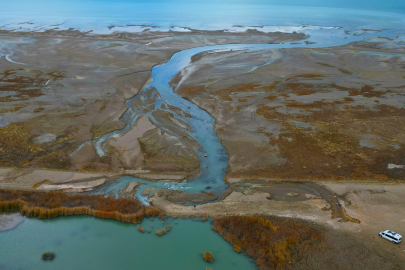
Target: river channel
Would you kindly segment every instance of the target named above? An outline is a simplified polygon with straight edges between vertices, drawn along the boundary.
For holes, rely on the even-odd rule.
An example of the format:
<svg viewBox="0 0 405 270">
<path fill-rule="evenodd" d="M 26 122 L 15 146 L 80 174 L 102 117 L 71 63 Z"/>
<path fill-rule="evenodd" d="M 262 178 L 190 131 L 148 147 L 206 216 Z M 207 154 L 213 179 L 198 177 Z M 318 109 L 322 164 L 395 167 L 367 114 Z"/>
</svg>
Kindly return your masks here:
<svg viewBox="0 0 405 270">
<path fill-rule="evenodd" d="M 220 197 L 227 187 L 224 178 L 228 171 L 228 157 L 226 151 L 215 134 L 215 121 L 212 116 L 192 102 L 177 95 L 170 85 L 171 78 L 190 65 L 193 56 L 202 52 L 213 53 L 235 51 L 275 50 L 289 48 L 317 48 L 339 46 L 369 38 L 375 38 L 382 34 L 381 32 L 367 32 L 359 37 L 355 35 L 348 37 L 343 28 L 335 27 L 327 27 L 325 28 L 310 28 L 304 31 L 309 38 L 303 41 L 277 44 L 232 44 L 198 47 L 184 50 L 174 54 L 168 62 L 155 66 L 152 70 L 152 76 L 148 84 L 136 95 L 127 101 L 128 110 L 124 114 L 120 120 L 127 125 L 122 129 L 105 134 L 98 138 L 94 144 L 97 152 L 100 156 L 104 155 L 103 146 L 109 138 L 118 136 L 130 130 L 140 116 L 147 116 L 151 122 L 165 132 L 178 136 L 173 130 L 178 129 L 187 133 L 199 143 L 200 148 L 196 149 L 200 162 L 201 173 L 195 178 L 181 183 L 168 181 L 160 182 L 155 182 L 129 176 L 122 177 L 91 192 L 95 194 L 103 194 L 107 196 L 127 196 L 122 192 L 130 182 L 135 181 L 142 184 L 134 196 L 145 204 L 148 204 L 148 196 L 142 195 L 145 189 L 152 187 L 151 194 L 157 189 L 165 189 L 180 190 L 190 193 L 199 193 L 208 189 Z M 180 121 L 187 123 L 190 128 L 186 128 L 161 122 L 153 117 L 153 112 L 157 110 L 167 111 Z M 247 73 L 264 65 L 270 64 L 281 59 L 283 54 L 277 53 L 276 57 L 265 61 L 259 66 L 250 66 L 242 70 L 241 73 Z M 146 92 L 152 89 L 156 92 L 152 95 L 154 103 L 143 106 L 133 106 L 143 102 L 132 102 L 137 99 L 142 100 L 147 99 Z M 385 36 L 391 36 L 398 34 L 394 31 L 385 31 Z M 146 111 L 144 107 L 152 107 Z M 186 114 L 192 116 L 186 118 Z M 179 110 L 170 109 L 174 107 Z"/>
</svg>

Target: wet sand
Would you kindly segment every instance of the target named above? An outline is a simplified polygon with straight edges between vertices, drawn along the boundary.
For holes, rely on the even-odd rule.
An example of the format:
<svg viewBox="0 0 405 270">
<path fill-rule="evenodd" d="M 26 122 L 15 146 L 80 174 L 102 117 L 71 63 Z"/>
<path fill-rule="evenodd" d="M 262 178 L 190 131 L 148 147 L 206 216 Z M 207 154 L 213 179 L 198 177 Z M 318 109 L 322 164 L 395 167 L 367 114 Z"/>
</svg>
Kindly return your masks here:
<svg viewBox="0 0 405 270">
<path fill-rule="evenodd" d="M 22 214 L 16 213 L 12 213 L 14 214 L 0 214 L 0 232 L 1 232 L 14 229 L 15 228 L 24 221 L 24 217 L 20 215 Z"/>
</svg>

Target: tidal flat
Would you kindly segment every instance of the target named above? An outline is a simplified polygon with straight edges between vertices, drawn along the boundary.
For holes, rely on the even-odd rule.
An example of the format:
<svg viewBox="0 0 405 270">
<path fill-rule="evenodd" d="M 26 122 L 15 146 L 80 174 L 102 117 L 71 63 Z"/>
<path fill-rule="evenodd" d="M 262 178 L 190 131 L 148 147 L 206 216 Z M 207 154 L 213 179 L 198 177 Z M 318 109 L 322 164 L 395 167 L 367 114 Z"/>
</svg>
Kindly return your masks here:
<svg viewBox="0 0 405 270">
<path fill-rule="evenodd" d="M 144 219 L 140 226 L 86 217 L 60 217 L 49 220 L 27 219 L 14 229 L 1 233 L 0 269 L 82 268 L 93 269 L 162 269 L 254 269 L 260 267 L 289 269 L 296 266 L 318 269 L 334 268 L 343 269 L 400 269 L 405 260 L 402 244 L 396 246 L 375 236 L 386 227 L 404 235 L 404 220 L 397 217 L 405 215 L 404 160 L 405 147 L 404 108 L 405 35 L 402 15 L 384 13 L 320 9 L 308 20 L 308 10 L 286 9 L 291 17 L 297 11 L 300 22 L 289 26 L 265 24 L 262 19 L 220 28 L 202 29 L 185 25 L 159 27 L 152 24 L 121 24 L 113 20 L 101 31 L 67 27 L 70 22 L 41 26 L 35 21 L 0 25 L 0 188 L 25 190 L 12 196 L 0 195 L 1 203 L 17 199 L 12 210 L 43 219 L 65 214 L 89 214 L 98 209 L 108 210 L 99 217 L 123 220 L 117 212 L 134 216 L 126 221 L 137 222 L 143 218 L 143 211 L 151 206 L 164 216 L 189 218 L 185 220 L 168 219 L 170 226 L 160 219 Z M 247 239 L 259 236 L 275 241 L 269 252 L 262 252 L 261 238 L 246 244 Z M 211 224 L 192 221 L 195 217 L 216 219 L 216 230 L 224 239 L 211 230 Z M 128 200 L 138 207 L 116 209 L 108 206 Z M 51 263 L 39 260 L 44 252 L 56 252 L 56 257 Z M 212 265 L 204 262 L 201 255 L 209 250 L 216 259 Z M 77 199 L 77 193 L 96 194 L 90 201 Z M 294 249 L 294 241 L 302 242 L 312 248 Z M 33 196 L 40 205 L 27 205 Z M 322 251 L 328 251 L 320 261 L 316 259 Z M 82 211 L 76 212 L 68 207 L 83 207 Z M 296 226 L 299 230 L 289 230 L 288 224 Z M 51 193 L 56 190 L 73 194 Z"/>
</svg>

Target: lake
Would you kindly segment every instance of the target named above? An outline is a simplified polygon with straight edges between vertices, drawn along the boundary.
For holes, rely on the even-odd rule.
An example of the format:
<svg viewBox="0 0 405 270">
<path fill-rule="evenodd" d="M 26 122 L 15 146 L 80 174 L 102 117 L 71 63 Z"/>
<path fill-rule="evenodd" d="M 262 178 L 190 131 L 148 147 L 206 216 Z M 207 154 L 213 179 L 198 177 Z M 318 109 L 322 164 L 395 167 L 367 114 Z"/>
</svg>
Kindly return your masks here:
<svg viewBox="0 0 405 270">
<path fill-rule="evenodd" d="M 110 220 L 104 220 L 91 217 L 62 217 L 49 220 L 42 220 L 31 218 L 27 219 L 15 229 L 5 232 L 0 232 L 0 270 L 24 269 L 35 270 L 56 269 L 60 270 L 75 269 L 97 270 L 110 269 L 165 269 L 169 270 L 188 269 L 199 269 L 203 270 L 209 267 L 222 270 L 226 269 L 241 270 L 255 269 L 254 263 L 246 256 L 236 253 L 228 242 L 211 229 L 211 222 L 194 221 L 190 219 L 166 219 L 172 227 L 170 232 L 160 237 L 154 231 L 166 227 L 161 219 L 144 219 L 141 225 L 145 229 L 144 233 L 139 232 L 136 224 L 126 224 Z M 202 253 L 206 251 L 212 252 L 216 260 L 211 264 L 203 261 Z M 52 261 L 42 261 L 41 254 L 49 251 L 56 252 L 56 258 Z M 152 233 L 146 233 L 149 228 Z"/>
</svg>

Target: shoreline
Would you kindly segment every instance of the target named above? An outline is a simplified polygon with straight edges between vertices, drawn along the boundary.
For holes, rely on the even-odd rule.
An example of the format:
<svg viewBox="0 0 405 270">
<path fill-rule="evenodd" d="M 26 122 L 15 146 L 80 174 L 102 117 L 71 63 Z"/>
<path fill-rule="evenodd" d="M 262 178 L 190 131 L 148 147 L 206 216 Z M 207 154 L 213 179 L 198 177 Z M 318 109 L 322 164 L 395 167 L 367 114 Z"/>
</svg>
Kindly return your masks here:
<svg viewBox="0 0 405 270">
<path fill-rule="evenodd" d="M 23 222 L 24 222 L 25 217 L 20 214 L 21 213 L 10 213 L 12 214 L 6 213 L 1 213 L 0 211 L 0 232 L 3 232 L 11 230 L 17 227 Z"/>
<path fill-rule="evenodd" d="M 161 211 L 154 207 L 144 205 L 136 199 L 121 198 L 119 199 L 97 195 L 72 195 L 61 192 L 53 192 L 5 190 L 0 189 L 1 200 L 0 203 L 0 213 L 13 213 L 17 212 L 26 217 L 34 217 L 42 219 L 52 218 L 60 216 L 66 216 L 83 215 L 92 216 L 104 219 L 111 219 L 127 223 L 140 223 L 144 217 L 152 217 L 161 215 Z"/>
</svg>

